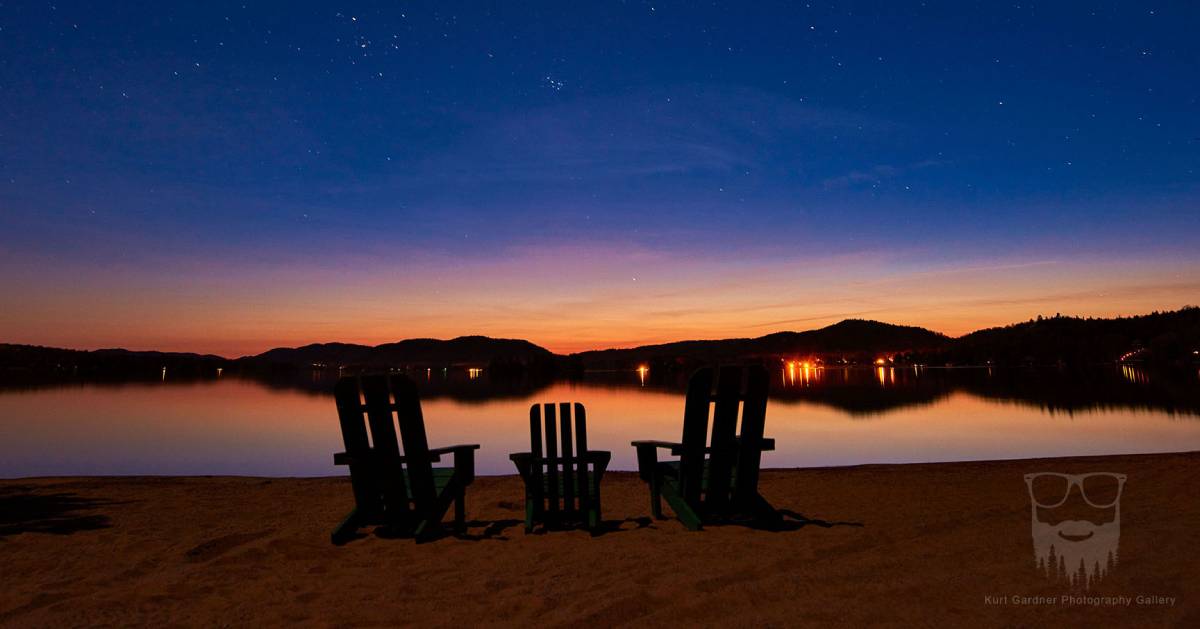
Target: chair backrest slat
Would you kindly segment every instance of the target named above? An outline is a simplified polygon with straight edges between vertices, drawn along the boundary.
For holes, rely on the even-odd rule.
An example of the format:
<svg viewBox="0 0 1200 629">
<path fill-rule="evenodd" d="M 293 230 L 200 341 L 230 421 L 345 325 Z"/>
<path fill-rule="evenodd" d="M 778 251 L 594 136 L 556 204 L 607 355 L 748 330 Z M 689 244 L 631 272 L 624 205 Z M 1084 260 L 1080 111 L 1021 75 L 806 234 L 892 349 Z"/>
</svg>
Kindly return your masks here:
<svg viewBox="0 0 1200 629">
<path fill-rule="evenodd" d="M 413 502 L 422 510 L 432 508 L 436 499 L 436 491 L 433 476 L 433 462 L 430 454 L 421 405 L 418 391 L 414 382 L 402 375 L 394 375 L 390 377 L 395 402 L 396 415 L 402 441 Z"/>
<path fill-rule="evenodd" d="M 735 503 L 745 505 L 756 496 L 761 462 L 761 448 L 764 431 L 769 382 L 769 377 L 765 368 L 761 366 L 752 366 L 747 369 L 746 388 L 744 398 L 739 449 L 737 460 L 737 483 L 734 494 Z"/>
<path fill-rule="evenodd" d="M 534 460 L 531 470 L 531 486 L 532 500 L 535 507 L 535 511 L 539 516 L 544 510 L 544 503 L 545 495 L 543 486 L 544 480 L 544 471 L 541 462 L 543 447 L 542 407 L 538 403 L 530 406 L 530 429 L 531 453 Z"/>
<path fill-rule="evenodd" d="M 699 505 L 700 501 L 705 458 L 704 453 L 707 439 L 709 414 L 712 391 L 713 369 L 705 367 L 697 371 L 691 378 L 686 396 L 680 459 L 680 484 L 684 500 L 693 505 Z"/>
<path fill-rule="evenodd" d="M 382 491 L 378 476 L 375 472 L 371 463 L 371 447 L 364 418 L 360 390 L 356 379 L 344 378 L 336 383 L 334 393 L 345 450 L 354 462 L 349 465 L 352 489 L 358 509 L 367 517 L 375 517 L 383 512 Z"/>
<path fill-rule="evenodd" d="M 370 429 L 375 468 L 386 508 L 390 510 L 408 511 L 409 502 L 405 484 L 405 471 L 400 460 L 400 451 L 391 406 L 387 378 L 382 375 L 370 375 L 361 377 L 362 394 L 365 401 L 366 415 Z"/>
<path fill-rule="evenodd" d="M 587 439 L 586 416 L 586 411 L 584 405 L 580 403 L 574 403 L 574 424 L 576 436 L 576 452 L 578 456 L 588 451 Z"/>
<path fill-rule="evenodd" d="M 567 403 L 559 403 L 559 433 L 561 441 L 561 469 L 563 489 L 562 496 L 563 509 L 567 518 L 574 514 L 575 506 L 574 471 L 572 420 L 571 405 Z"/>
<path fill-rule="evenodd" d="M 587 446 L 586 413 L 584 406 L 579 403 L 574 403 L 574 422 L 576 441 L 576 462 L 579 508 L 580 512 L 586 512 L 591 506 L 591 490 L 589 483 L 588 461 L 585 457 L 588 451 Z"/>
<path fill-rule="evenodd" d="M 558 455 L 557 432 L 556 426 L 557 418 L 556 405 L 547 403 L 544 407 L 544 414 L 546 457 L 550 460 L 547 466 L 547 491 L 548 511 L 552 517 L 557 518 L 559 514 L 559 480 L 558 465 L 554 460 Z"/>
<path fill-rule="evenodd" d="M 706 509 L 716 512 L 724 509 L 727 505 L 731 483 L 731 476 L 737 454 L 737 425 L 740 403 L 742 369 L 727 365 L 719 370 L 715 396 L 710 445 L 708 486 L 705 495 Z"/>
</svg>

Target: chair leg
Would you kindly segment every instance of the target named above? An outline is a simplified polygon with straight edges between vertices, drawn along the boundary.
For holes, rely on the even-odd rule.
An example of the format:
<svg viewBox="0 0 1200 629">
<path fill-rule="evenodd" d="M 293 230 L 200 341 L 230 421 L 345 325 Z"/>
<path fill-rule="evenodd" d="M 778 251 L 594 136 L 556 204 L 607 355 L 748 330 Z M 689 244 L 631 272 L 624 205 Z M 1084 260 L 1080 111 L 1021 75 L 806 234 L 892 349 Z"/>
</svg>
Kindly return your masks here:
<svg viewBox="0 0 1200 629">
<path fill-rule="evenodd" d="M 663 519 L 661 503 L 660 486 L 663 480 L 657 461 L 657 451 L 654 447 L 644 446 L 637 446 L 637 454 L 638 472 L 641 479 L 648 483 L 651 496 L 651 513 L 657 519 Z"/>
<path fill-rule="evenodd" d="M 349 513 L 335 529 L 331 535 L 331 540 L 334 545 L 342 545 L 349 541 L 355 537 L 358 529 L 363 524 L 362 519 L 356 506 Z"/>
<path fill-rule="evenodd" d="M 429 541 L 434 538 L 433 532 L 440 524 L 433 524 L 427 519 L 419 522 L 414 530 L 414 538 L 417 543 L 421 543 Z"/>
<path fill-rule="evenodd" d="M 465 530 L 465 492 L 458 494 L 455 500 L 455 527 L 459 532 Z"/>
<path fill-rule="evenodd" d="M 662 488 L 662 494 L 666 499 L 679 520 L 684 524 L 686 528 L 693 531 L 700 530 L 702 525 L 701 518 L 684 499 L 672 481 L 664 481 Z"/>
<path fill-rule="evenodd" d="M 536 503 L 532 496 L 527 495 L 525 502 L 525 533 L 528 534 L 533 532 L 536 513 Z"/>
<path fill-rule="evenodd" d="M 595 486 L 591 487 L 592 492 L 589 498 L 589 504 L 586 513 L 586 527 L 593 533 L 598 532 L 601 520 L 601 501 L 598 481 Z"/>
<path fill-rule="evenodd" d="M 661 492 L 659 485 L 659 479 L 655 478 L 650 483 L 650 492 L 651 510 L 652 516 L 656 519 L 663 519 Z"/>
<path fill-rule="evenodd" d="M 460 499 L 464 499 L 465 487 L 455 479 L 452 479 L 428 510 L 421 515 L 422 518 L 414 529 L 414 535 L 419 543 L 433 539 L 433 531 L 440 527 L 443 518 L 450 506 L 451 501 L 457 504 Z M 456 516 L 458 511 L 456 507 Z"/>
</svg>

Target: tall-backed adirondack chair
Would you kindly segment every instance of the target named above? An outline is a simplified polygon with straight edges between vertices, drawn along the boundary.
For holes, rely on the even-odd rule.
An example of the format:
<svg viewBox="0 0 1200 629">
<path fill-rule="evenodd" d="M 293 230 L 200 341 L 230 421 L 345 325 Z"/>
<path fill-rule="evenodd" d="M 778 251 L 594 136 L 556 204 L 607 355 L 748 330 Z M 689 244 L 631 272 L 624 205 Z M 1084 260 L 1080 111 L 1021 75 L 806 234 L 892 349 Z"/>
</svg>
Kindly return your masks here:
<svg viewBox="0 0 1200 629">
<path fill-rule="evenodd" d="M 586 412 L 583 404 L 575 403 L 572 422 L 572 405 L 568 403 L 550 404 L 533 404 L 530 409 L 531 452 L 510 454 L 525 484 L 525 531 L 532 532 L 536 521 L 554 527 L 578 521 L 594 532 L 598 529 L 601 519 L 601 480 L 611 458 L 611 452 L 589 450 L 587 445 Z M 575 447 L 572 451 L 572 433 Z"/>
<path fill-rule="evenodd" d="M 657 518 L 662 518 L 661 498 L 665 498 L 678 518 L 688 529 L 697 530 L 706 522 L 750 519 L 765 524 L 781 522 L 781 516 L 758 492 L 761 452 L 774 450 L 774 440 L 763 437 L 769 378 L 763 366 L 737 367 L 726 366 L 715 373 L 713 368 L 701 368 L 690 379 L 686 396 L 682 438 L 680 442 L 646 441 L 631 442 L 637 451 L 639 475 L 650 486 L 652 514 Z M 658 452 L 661 448 L 678 457 L 677 461 L 658 461 Z M 708 441 L 710 408 L 712 407 L 711 440 Z M 741 409 L 741 435 L 736 434 Z"/>
<path fill-rule="evenodd" d="M 358 528 L 371 525 L 385 525 L 396 532 L 425 540 L 440 524 L 451 503 L 455 503 L 455 526 L 461 529 L 465 519 L 465 488 L 474 481 L 474 452 L 480 445 L 461 445 L 432 449 L 428 445 L 420 401 L 415 384 L 403 375 L 344 376 L 335 386 L 335 399 L 346 451 L 334 455 L 334 465 L 348 465 L 356 505 L 332 534 L 332 542 L 342 544 L 354 537 Z M 433 467 L 446 454 L 454 455 L 454 467 Z M 397 425 L 404 452 L 400 452 L 396 429 Z"/>
</svg>

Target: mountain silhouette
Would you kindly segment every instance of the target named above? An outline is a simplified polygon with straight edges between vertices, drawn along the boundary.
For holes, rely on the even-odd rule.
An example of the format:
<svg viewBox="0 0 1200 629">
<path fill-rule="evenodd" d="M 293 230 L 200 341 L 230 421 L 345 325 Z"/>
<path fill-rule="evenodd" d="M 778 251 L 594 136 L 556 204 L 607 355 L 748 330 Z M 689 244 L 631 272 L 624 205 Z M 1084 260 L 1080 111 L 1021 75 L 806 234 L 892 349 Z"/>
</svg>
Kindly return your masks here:
<svg viewBox="0 0 1200 629">
<path fill-rule="evenodd" d="M 133 351 L 124 349 L 74 350 L 30 345 L 0 344 L 0 376 L 9 381 L 52 378 L 109 379 L 114 380 L 162 377 L 163 369 L 167 369 L 173 379 L 212 376 L 229 361 L 221 356 L 190 353 L 149 351 Z"/>
<path fill-rule="evenodd" d="M 1186 307 L 1180 310 L 1106 319 L 1061 316 L 1043 317 L 1009 326 L 980 330 L 960 337 L 940 351 L 927 353 L 920 358 L 933 363 L 1018 365 L 1025 364 L 1087 364 L 1122 360 L 1135 362 L 1184 363 L 1196 360 L 1200 349 L 1200 307 Z"/>
<path fill-rule="evenodd" d="M 384 367 L 438 365 L 487 365 L 498 361 L 535 362 L 552 360 L 555 354 L 526 340 L 493 338 L 482 336 L 463 336 L 448 340 L 420 338 L 372 346 L 338 343 L 312 344 L 296 348 L 276 348 L 260 354 L 240 359 L 247 362 L 308 367 L 315 364 L 334 367 L 350 365 Z"/>
<path fill-rule="evenodd" d="M 711 361 L 817 356 L 859 362 L 870 362 L 880 355 L 919 351 L 930 351 L 948 347 L 953 341 L 950 337 L 919 327 L 903 326 L 868 320 L 850 319 L 820 329 L 801 332 L 778 332 L 755 338 L 686 341 L 629 348 L 589 351 L 572 355 L 586 367 L 623 368 L 638 363 L 656 363 L 664 360 Z"/>
</svg>

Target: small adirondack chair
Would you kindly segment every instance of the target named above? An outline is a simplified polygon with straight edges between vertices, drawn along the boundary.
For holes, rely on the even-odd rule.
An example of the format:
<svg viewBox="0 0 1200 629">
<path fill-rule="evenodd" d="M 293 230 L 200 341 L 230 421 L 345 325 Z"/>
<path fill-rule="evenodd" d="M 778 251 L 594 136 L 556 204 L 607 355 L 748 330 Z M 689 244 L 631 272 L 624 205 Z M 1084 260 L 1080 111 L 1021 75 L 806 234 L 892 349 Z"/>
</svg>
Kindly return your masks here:
<svg viewBox="0 0 1200 629">
<path fill-rule="evenodd" d="M 572 421 L 572 404 L 560 402 L 556 411 L 556 404 L 532 405 L 530 409 L 531 452 L 510 454 L 525 484 L 525 532 L 530 533 L 538 521 L 552 528 L 579 521 L 593 532 L 597 531 L 601 520 L 601 480 L 611 458 L 611 452 L 588 450 L 585 407 L 578 403 L 573 404 L 574 416 Z M 575 441 L 574 453 L 572 449 L 572 433 Z"/>
<path fill-rule="evenodd" d="M 462 445 L 429 449 L 418 393 L 414 383 L 403 375 L 344 376 L 335 386 L 335 398 L 346 451 L 334 455 L 334 465 L 348 465 L 356 506 L 332 533 L 332 543 L 340 545 L 353 538 L 360 526 L 385 525 L 397 533 L 425 541 L 439 526 L 451 503 L 455 504 L 455 526 L 461 529 L 465 520 L 465 488 L 474 481 L 474 452 L 480 445 Z M 453 468 L 432 466 L 448 453 L 454 456 Z M 400 453 L 396 428 L 398 424 L 404 453 Z"/>
<path fill-rule="evenodd" d="M 716 375 L 713 368 L 701 368 L 690 379 L 686 396 L 682 439 L 679 443 L 658 441 L 632 441 L 637 451 L 639 475 L 650 486 L 652 514 L 657 518 L 662 518 L 661 498 L 665 498 L 680 521 L 690 530 L 699 530 L 704 522 L 750 520 L 765 524 L 779 523 L 783 518 L 758 492 L 761 452 L 774 450 L 775 440 L 763 437 L 769 378 L 763 366 L 722 367 Z M 678 457 L 677 461 L 658 461 L 658 453 L 661 448 Z M 708 442 L 710 406 L 715 407 L 712 413 L 711 438 Z M 741 435 L 736 435 L 741 406 Z"/>
</svg>

